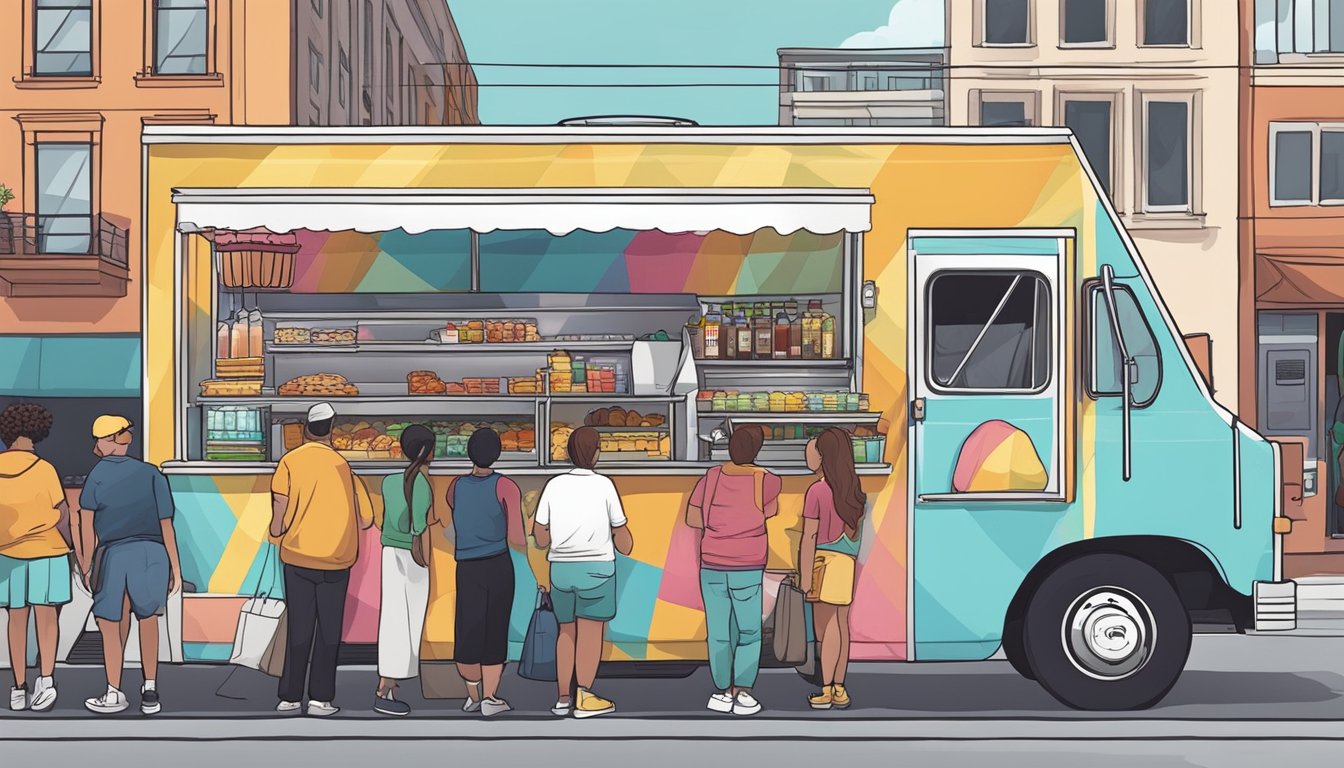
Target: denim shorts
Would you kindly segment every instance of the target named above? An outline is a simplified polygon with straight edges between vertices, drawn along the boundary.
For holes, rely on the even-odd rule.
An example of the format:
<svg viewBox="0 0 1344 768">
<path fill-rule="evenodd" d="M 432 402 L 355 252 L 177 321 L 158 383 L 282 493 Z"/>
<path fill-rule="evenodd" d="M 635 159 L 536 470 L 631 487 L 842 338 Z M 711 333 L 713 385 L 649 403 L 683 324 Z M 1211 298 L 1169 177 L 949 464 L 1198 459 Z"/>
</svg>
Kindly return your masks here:
<svg viewBox="0 0 1344 768">
<path fill-rule="evenodd" d="M 592 561 L 588 562 L 556 562 L 550 564 L 551 596 L 556 618 L 559 623 L 573 623 L 577 618 L 604 622 L 611 621 L 616 615 L 617 603 L 615 569 L 615 561 Z"/>
<path fill-rule="evenodd" d="M 93 602 L 93 613 L 96 618 L 111 621 L 121 621 L 124 600 L 129 596 L 131 609 L 137 620 L 164 614 L 167 605 L 170 566 L 165 545 L 156 541 L 138 540 L 134 541 L 115 542 L 108 546 L 102 557 L 100 578 Z"/>
</svg>

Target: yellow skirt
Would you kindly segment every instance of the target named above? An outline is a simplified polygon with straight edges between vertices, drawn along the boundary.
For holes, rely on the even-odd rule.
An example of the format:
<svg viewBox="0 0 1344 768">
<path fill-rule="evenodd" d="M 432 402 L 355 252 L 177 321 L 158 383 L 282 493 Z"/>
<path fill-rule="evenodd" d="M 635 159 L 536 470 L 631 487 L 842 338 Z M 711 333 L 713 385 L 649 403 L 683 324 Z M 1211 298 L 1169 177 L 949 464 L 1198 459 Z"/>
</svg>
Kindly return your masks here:
<svg viewBox="0 0 1344 768">
<path fill-rule="evenodd" d="M 846 606 L 852 603 L 854 588 L 856 564 L 855 558 L 843 553 L 826 550 L 818 550 L 814 561 L 812 591 L 806 596 L 809 601 L 838 606 Z"/>
</svg>

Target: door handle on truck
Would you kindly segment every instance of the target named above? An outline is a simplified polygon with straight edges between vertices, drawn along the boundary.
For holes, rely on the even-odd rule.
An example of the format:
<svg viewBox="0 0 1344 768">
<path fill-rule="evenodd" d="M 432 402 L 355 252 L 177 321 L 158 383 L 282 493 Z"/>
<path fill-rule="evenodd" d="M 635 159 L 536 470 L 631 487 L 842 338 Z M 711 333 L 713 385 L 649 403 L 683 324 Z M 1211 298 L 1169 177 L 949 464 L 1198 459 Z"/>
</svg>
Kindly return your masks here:
<svg viewBox="0 0 1344 768">
<path fill-rule="evenodd" d="M 911 403 L 911 419 L 915 422 L 923 422 L 925 418 L 926 399 L 922 397 L 914 399 Z"/>
</svg>

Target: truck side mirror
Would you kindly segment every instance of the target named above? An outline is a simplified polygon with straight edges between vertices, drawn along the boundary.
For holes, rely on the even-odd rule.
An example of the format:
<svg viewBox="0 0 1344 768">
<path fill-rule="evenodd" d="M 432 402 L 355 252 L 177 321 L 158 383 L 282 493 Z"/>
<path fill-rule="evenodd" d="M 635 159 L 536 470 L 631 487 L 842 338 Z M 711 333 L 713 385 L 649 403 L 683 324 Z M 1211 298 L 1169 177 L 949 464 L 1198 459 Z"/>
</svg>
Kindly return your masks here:
<svg viewBox="0 0 1344 768">
<path fill-rule="evenodd" d="M 1198 369 L 1211 392 L 1214 388 L 1214 382 L 1212 370 L 1212 343 L 1211 336 L 1206 333 L 1184 334 L 1183 339 Z"/>
</svg>

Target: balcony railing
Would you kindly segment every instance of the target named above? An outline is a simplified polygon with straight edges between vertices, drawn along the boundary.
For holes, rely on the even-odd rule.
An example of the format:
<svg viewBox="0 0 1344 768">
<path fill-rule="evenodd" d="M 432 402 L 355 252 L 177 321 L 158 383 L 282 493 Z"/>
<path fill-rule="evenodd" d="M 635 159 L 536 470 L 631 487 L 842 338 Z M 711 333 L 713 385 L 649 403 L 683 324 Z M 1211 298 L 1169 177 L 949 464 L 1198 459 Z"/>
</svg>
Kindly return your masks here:
<svg viewBox="0 0 1344 768">
<path fill-rule="evenodd" d="M 10 256 L 40 258 L 93 257 L 124 269 L 128 268 L 128 230 L 112 223 L 104 215 L 46 215 L 0 212 L 0 256 Z"/>
</svg>

